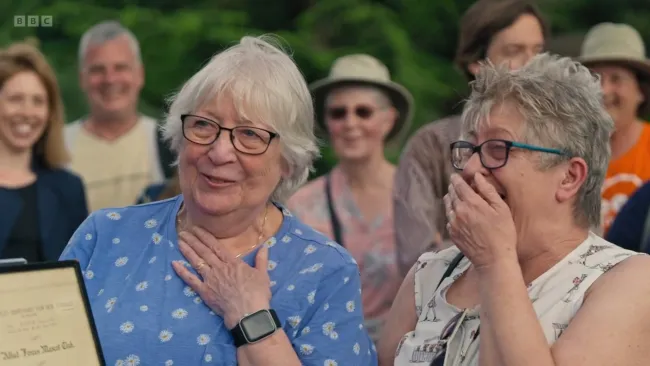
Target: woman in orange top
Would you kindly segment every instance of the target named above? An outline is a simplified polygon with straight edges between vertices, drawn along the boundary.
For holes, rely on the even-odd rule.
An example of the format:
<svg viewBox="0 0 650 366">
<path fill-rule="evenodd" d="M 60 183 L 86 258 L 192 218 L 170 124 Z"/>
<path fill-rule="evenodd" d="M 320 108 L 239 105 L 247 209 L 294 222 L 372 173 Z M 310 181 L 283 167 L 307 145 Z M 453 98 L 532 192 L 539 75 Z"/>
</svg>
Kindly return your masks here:
<svg viewBox="0 0 650 366">
<path fill-rule="evenodd" d="M 582 46 L 580 62 L 601 76 L 605 106 L 615 123 L 615 130 L 610 139 L 612 154 L 602 192 L 603 231 L 606 233 L 621 208 L 635 191 L 650 179 L 650 125 L 639 118 L 649 104 L 649 98 L 647 82 L 650 78 L 650 62 L 645 57 L 645 48 L 642 38 L 634 28 L 625 24 L 602 23 L 593 27 L 588 33 Z"/>
</svg>

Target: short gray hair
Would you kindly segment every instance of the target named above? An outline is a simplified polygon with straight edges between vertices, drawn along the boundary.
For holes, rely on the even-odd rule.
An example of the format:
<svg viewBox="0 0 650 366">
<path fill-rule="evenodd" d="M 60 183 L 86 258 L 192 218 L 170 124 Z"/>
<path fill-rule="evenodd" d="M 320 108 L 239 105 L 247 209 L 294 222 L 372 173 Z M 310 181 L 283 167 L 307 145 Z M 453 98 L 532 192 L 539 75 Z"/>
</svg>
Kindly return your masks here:
<svg viewBox="0 0 650 366">
<path fill-rule="evenodd" d="M 105 21 L 95 25 L 86 31 L 83 35 L 80 42 L 78 53 L 80 68 L 83 68 L 84 61 L 88 50 L 91 46 L 100 45 L 117 38 L 121 36 L 126 36 L 132 51 L 137 62 L 141 64 L 142 62 L 139 43 L 137 39 L 131 31 L 116 21 Z"/>
<path fill-rule="evenodd" d="M 543 53 L 535 57 L 526 65 L 520 69 L 511 71 L 504 65 L 495 66 L 489 63 L 483 64 L 475 80 L 471 84 L 472 92 L 465 106 L 462 117 L 462 132 L 476 131 L 480 123 L 489 122 L 489 115 L 493 107 L 505 101 L 514 102 L 524 118 L 523 138 L 527 141 L 563 151 L 570 157 L 582 157 L 588 165 L 588 174 L 584 183 L 578 193 L 574 208 L 574 215 L 577 221 L 586 226 L 599 227 L 601 219 L 601 191 L 611 155 L 609 140 L 614 128 L 614 122 L 603 106 L 602 91 L 599 77 L 593 74 L 585 67 L 569 58 Z M 541 168 L 546 169 L 565 161 L 567 157 L 543 153 L 540 157 Z"/>
<path fill-rule="evenodd" d="M 164 136 L 173 151 L 179 153 L 183 138 L 181 115 L 195 111 L 215 98 L 225 95 L 232 98 L 238 113 L 248 120 L 255 121 L 263 121 L 272 127 L 279 135 L 283 158 L 292 171 L 290 177 L 281 179 L 270 199 L 277 202 L 284 202 L 298 188 L 305 183 L 313 166 L 313 161 L 320 156 L 318 144 L 314 131 L 314 111 L 312 99 L 304 77 L 292 59 L 282 48 L 276 37 L 267 35 L 259 37 L 243 37 L 239 43 L 217 54 L 184 84 L 182 88 L 169 99 L 170 107 L 162 128 Z"/>
</svg>

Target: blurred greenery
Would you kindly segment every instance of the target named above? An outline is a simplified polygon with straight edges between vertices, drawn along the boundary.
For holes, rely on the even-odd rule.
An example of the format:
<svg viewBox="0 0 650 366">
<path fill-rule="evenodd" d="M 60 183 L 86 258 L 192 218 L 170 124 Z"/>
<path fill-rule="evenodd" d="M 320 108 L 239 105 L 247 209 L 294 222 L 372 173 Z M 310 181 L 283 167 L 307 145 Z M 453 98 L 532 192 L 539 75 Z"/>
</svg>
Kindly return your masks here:
<svg viewBox="0 0 650 366">
<path fill-rule="evenodd" d="M 407 87 L 414 95 L 417 107 L 411 133 L 424 124 L 457 111 L 467 88 L 466 81 L 451 62 L 456 48 L 459 18 L 474 0 L 382 0 L 274 0 L 199 0 L 184 2 L 172 0 L 23 0 L 2 2 L 0 6 L 0 46 L 32 36 L 40 40 L 41 48 L 57 71 L 69 120 L 77 119 L 87 112 L 85 100 L 78 87 L 77 44 L 84 31 L 97 22 L 108 19 L 117 19 L 130 28 L 140 40 L 146 71 L 146 85 L 142 93 L 141 110 L 153 116 L 162 116 L 165 106 L 165 98 L 176 89 L 212 55 L 245 35 L 275 33 L 286 39 L 296 61 L 309 82 L 325 77 L 333 60 L 347 53 L 365 52 L 374 55 L 387 64 L 394 79 Z M 539 0 L 540 6 L 551 22 L 554 34 L 583 33 L 591 26 L 602 21 L 627 22 L 635 27 L 647 38 L 650 34 L 650 2 L 646 0 Z M 53 15 L 53 27 L 13 27 L 13 15 Z M 332 152 L 326 147 L 323 159 L 317 163 L 318 174 L 327 171 L 335 162 Z M 395 162 L 399 155 L 399 147 L 386 151 L 388 158 Z"/>
</svg>

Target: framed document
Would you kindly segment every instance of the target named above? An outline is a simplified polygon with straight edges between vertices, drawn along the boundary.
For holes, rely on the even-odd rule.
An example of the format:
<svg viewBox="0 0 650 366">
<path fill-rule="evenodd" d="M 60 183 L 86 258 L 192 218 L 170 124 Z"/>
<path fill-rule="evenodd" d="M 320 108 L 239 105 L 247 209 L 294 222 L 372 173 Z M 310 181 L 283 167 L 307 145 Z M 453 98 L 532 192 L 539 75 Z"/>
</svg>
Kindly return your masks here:
<svg viewBox="0 0 650 366">
<path fill-rule="evenodd" d="M 87 296 L 80 267 L 77 261 L 56 262 L 0 267 L 0 366 L 105 366 L 104 360 Z"/>
</svg>

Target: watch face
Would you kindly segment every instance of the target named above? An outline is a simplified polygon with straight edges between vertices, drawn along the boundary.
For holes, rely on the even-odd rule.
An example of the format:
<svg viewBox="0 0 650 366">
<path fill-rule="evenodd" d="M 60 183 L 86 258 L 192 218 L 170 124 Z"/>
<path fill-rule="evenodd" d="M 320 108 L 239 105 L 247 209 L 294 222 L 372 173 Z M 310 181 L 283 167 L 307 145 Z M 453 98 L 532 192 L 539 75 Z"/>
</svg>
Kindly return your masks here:
<svg viewBox="0 0 650 366">
<path fill-rule="evenodd" d="M 241 323 L 241 327 L 246 338 L 250 342 L 254 342 L 263 338 L 273 333 L 276 329 L 275 324 L 271 316 L 267 311 L 263 310 L 255 313 L 245 318 Z"/>
</svg>

